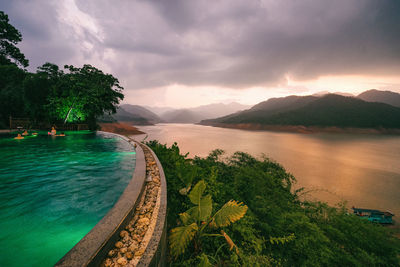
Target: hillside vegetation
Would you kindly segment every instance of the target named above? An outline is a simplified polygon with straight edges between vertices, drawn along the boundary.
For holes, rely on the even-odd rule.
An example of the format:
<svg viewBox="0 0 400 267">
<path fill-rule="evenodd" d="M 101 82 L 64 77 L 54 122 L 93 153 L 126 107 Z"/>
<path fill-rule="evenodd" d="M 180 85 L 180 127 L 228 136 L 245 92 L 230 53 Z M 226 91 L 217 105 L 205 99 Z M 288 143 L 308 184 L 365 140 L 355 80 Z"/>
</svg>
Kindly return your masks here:
<svg viewBox="0 0 400 267">
<path fill-rule="evenodd" d="M 337 127 L 379 128 L 400 128 L 400 108 L 389 105 L 384 103 L 368 102 L 352 97 L 347 97 L 333 94 L 329 94 L 322 97 L 308 96 L 303 97 L 297 96 L 291 96 L 283 98 L 275 98 L 261 103 L 246 111 L 215 119 L 202 121 L 201 123 L 206 125 L 221 124 L 236 124 L 247 123 L 269 125 L 300 125 L 304 126 Z"/>
<path fill-rule="evenodd" d="M 245 153 L 239 152 L 228 158 L 222 159 L 222 151 L 216 149 L 206 158 L 187 159 L 185 155 L 181 155 L 177 143 L 169 147 L 152 140 L 148 145 L 154 150 L 162 164 L 166 175 L 168 195 L 168 208 L 167 217 L 168 231 L 174 235 L 170 241 L 176 242 L 177 229 L 190 229 L 186 232 L 181 230 L 179 238 L 188 242 L 183 254 L 169 251 L 169 266 L 349 266 L 400 266 L 400 241 L 393 236 L 389 229 L 369 222 L 353 215 L 349 215 L 343 205 L 333 208 L 324 203 L 301 201 L 302 190 L 293 190 L 293 184 L 297 181 L 281 165 L 267 158 L 257 159 Z M 201 201 L 193 202 L 191 190 L 196 191 L 199 183 L 204 183 L 203 189 L 208 203 L 212 200 L 213 211 L 218 211 L 231 200 L 246 206 L 247 211 L 242 219 L 243 210 L 233 224 L 222 227 L 221 234 L 215 234 L 215 230 L 208 226 L 208 218 L 203 223 L 193 224 L 193 229 L 184 226 L 188 218 L 184 212 L 193 209 L 193 203 L 197 203 L 199 208 L 204 207 Z M 201 237 L 197 230 L 202 227 Z M 177 243 L 172 243 L 174 249 Z"/>
</svg>

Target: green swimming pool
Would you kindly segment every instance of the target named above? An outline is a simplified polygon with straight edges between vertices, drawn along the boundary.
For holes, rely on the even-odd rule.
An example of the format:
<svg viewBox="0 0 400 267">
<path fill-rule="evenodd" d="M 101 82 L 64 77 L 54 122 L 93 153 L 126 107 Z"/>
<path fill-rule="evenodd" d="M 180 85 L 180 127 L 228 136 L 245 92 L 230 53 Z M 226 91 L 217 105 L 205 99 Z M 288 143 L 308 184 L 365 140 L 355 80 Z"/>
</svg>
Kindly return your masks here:
<svg viewBox="0 0 400 267">
<path fill-rule="evenodd" d="M 33 136 L 20 140 L 14 140 L 12 135 L 0 135 L 0 266 L 52 266 L 64 255 L 86 234 L 91 230 L 112 207 L 116 202 L 129 182 L 133 174 L 136 156 L 130 144 L 121 138 L 111 135 L 86 132 L 68 132 L 66 137 L 53 137 L 45 135 Z"/>
</svg>

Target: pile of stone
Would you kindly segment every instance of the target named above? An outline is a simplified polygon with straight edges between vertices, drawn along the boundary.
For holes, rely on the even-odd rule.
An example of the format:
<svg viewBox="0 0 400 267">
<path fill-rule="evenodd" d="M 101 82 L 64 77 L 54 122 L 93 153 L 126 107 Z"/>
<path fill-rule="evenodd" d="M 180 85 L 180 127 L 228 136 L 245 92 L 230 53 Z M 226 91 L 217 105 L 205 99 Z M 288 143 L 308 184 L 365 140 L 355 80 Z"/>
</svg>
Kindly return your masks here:
<svg viewBox="0 0 400 267">
<path fill-rule="evenodd" d="M 146 164 L 146 183 L 144 192 L 134 215 L 132 219 L 125 228 L 119 233 L 120 239 L 115 243 L 114 248 L 108 252 L 108 257 L 103 262 L 101 266 L 109 267 L 130 266 L 136 266 L 145 250 L 149 241 L 150 233 L 155 228 L 151 224 L 156 211 L 156 204 L 159 203 L 160 195 L 160 173 L 154 158 L 150 150 L 145 146 L 141 145 L 144 152 Z"/>
</svg>

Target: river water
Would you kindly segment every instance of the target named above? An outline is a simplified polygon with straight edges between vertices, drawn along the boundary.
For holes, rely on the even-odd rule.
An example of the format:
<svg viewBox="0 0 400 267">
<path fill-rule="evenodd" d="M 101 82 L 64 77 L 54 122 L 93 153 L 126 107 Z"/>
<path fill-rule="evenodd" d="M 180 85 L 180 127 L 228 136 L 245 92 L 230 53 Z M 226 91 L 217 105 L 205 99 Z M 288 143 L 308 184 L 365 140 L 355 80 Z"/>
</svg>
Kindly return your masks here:
<svg viewBox="0 0 400 267">
<path fill-rule="evenodd" d="M 204 157 L 211 151 L 217 148 L 225 150 L 227 156 L 237 151 L 246 152 L 256 157 L 261 157 L 263 154 L 283 165 L 285 169 L 294 175 L 297 180 L 297 187 L 303 187 L 311 192 L 305 197 L 315 200 L 321 200 L 333 204 L 343 201 L 347 202 L 348 207 L 354 206 L 364 208 L 389 210 L 400 216 L 400 136 L 368 134 L 339 134 L 325 133 L 307 134 L 229 129 L 189 124 L 158 124 L 154 126 L 143 126 L 138 128 L 148 134 L 147 140 L 158 140 L 169 145 L 177 142 L 183 154 L 189 152 L 189 157 L 199 156 Z M 138 140 L 142 140 L 146 135 L 133 136 Z"/>
</svg>

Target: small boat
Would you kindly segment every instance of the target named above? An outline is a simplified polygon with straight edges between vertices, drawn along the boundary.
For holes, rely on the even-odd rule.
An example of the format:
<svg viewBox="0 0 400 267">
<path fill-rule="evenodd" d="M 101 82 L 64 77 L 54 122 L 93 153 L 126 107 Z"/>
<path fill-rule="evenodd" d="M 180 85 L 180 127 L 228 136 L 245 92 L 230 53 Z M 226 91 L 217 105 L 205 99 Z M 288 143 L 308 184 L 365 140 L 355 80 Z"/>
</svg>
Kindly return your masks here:
<svg viewBox="0 0 400 267">
<path fill-rule="evenodd" d="M 392 218 L 394 214 L 388 211 L 384 211 L 369 209 L 364 209 L 352 207 L 354 214 L 370 221 L 382 224 L 393 224 L 393 222 Z"/>
</svg>

